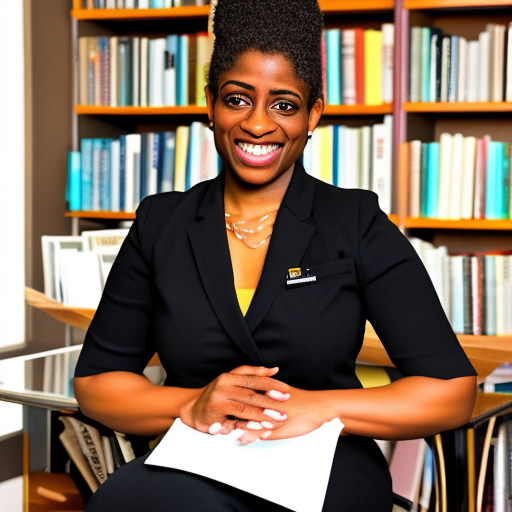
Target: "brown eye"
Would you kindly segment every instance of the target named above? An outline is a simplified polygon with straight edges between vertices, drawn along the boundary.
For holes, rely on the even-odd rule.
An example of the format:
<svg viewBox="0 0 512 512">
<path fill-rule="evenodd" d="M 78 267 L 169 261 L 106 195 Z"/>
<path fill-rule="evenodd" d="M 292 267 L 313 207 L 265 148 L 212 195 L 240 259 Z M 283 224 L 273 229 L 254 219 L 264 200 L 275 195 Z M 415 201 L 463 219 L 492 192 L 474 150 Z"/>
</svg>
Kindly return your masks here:
<svg viewBox="0 0 512 512">
<path fill-rule="evenodd" d="M 247 100 L 244 97 L 236 95 L 235 96 L 231 96 L 226 99 L 225 102 L 228 106 L 235 107 L 240 107 L 245 106 L 249 104 Z"/>
<path fill-rule="evenodd" d="M 286 112 L 291 112 L 295 110 L 296 109 L 294 105 L 293 104 L 289 102 L 282 101 L 277 103 L 273 106 L 279 111 Z"/>
</svg>

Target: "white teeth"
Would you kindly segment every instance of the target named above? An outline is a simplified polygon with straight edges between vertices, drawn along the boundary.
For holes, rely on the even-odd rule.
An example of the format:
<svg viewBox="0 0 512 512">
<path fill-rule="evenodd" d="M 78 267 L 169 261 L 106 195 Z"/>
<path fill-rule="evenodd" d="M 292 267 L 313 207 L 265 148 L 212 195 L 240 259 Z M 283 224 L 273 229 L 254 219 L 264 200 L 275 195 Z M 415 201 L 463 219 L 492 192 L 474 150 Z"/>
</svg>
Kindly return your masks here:
<svg viewBox="0 0 512 512">
<path fill-rule="evenodd" d="M 238 142 L 238 147 L 247 153 L 256 156 L 266 155 L 274 151 L 280 147 L 276 144 L 270 145 L 254 145 L 246 143 Z"/>
</svg>

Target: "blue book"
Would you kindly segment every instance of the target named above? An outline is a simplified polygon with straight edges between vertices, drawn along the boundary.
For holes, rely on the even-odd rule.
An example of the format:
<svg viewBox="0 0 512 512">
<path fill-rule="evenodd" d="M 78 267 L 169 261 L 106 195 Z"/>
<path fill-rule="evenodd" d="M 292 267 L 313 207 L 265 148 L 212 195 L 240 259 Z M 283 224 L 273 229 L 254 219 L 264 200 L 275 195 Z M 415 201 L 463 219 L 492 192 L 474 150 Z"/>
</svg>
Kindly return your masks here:
<svg viewBox="0 0 512 512">
<path fill-rule="evenodd" d="M 339 164 L 339 125 L 333 125 L 333 155 L 332 184 L 336 186 L 338 182 Z"/>
<path fill-rule="evenodd" d="M 176 81 L 177 85 L 177 106 L 187 106 L 189 102 L 188 100 L 189 78 L 188 72 L 189 52 L 189 40 L 187 35 L 179 35 L 178 48 L 177 71 L 177 77 Z"/>
<path fill-rule="evenodd" d="M 503 158 L 502 187 L 502 198 L 503 204 L 502 219 L 508 219 L 511 217 L 510 204 L 510 184 L 511 180 L 510 169 L 510 153 L 511 143 L 503 143 Z"/>
<path fill-rule="evenodd" d="M 70 211 L 76 211 L 81 209 L 81 153 L 78 151 L 71 151 L 68 155 L 68 167 L 66 193 L 66 201 L 68 201 Z"/>
<path fill-rule="evenodd" d="M 421 102 L 430 102 L 430 79 L 431 57 L 430 58 L 431 50 L 431 30 L 427 27 L 423 27 L 421 30 Z"/>
<path fill-rule="evenodd" d="M 118 106 L 131 106 L 133 98 L 132 89 L 131 85 L 132 81 L 131 62 L 132 62 L 131 51 L 131 39 L 127 37 L 120 37 L 118 41 Z"/>
<path fill-rule="evenodd" d="M 499 147 L 497 142 L 492 141 L 488 143 L 487 154 L 487 164 L 486 187 L 485 214 L 485 218 L 490 219 L 497 219 L 496 202 L 497 189 L 496 184 L 497 171 L 496 167 L 497 163 L 497 152 Z"/>
<path fill-rule="evenodd" d="M 189 190 L 200 181 L 201 151 L 201 122 L 193 122 L 190 127 L 186 169 L 185 190 Z"/>
<path fill-rule="evenodd" d="M 93 139 L 92 150 L 92 211 L 100 211 L 100 171 L 101 167 L 102 147 L 102 139 Z"/>
<path fill-rule="evenodd" d="M 504 156 L 505 144 L 502 142 L 496 142 L 496 163 L 495 167 L 496 171 L 495 178 L 495 209 L 494 214 L 496 219 L 503 219 L 504 217 L 505 206 L 504 197 Z"/>
<path fill-rule="evenodd" d="M 327 103 L 333 105 L 341 105 L 341 92 L 340 81 L 341 75 L 340 71 L 341 65 L 341 33 L 340 29 L 332 29 L 324 31 L 326 44 L 327 64 Z"/>
<path fill-rule="evenodd" d="M 464 271 L 463 266 L 463 256 L 452 256 L 450 260 L 452 283 L 452 306 L 451 310 L 452 314 L 452 327 L 455 333 L 460 334 L 464 334 L 464 280 L 463 275 Z"/>
<path fill-rule="evenodd" d="M 439 184 L 439 164 L 440 146 L 438 142 L 429 143 L 429 158 L 428 181 L 427 204 L 427 218 L 438 218 Z"/>
<path fill-rule="evenodd" d="M 120 173 L 119 179 L 120 197 L 119 206 L 121 212 L 125 210 L 125 182 L 126 150 L 126 135 L 120 135 L 120 152 L 119 175 Z"/>
<path fill-rule="evenodd" d="M 160 185 L 162 181 L 163 177 L 163 162 L 165 147 L 165 133 L 156 133 L 153 143 L 153 173 L 151 177 L 151 186 L 150 193 L 155 194 L 160 192 L 161 187 Z"/>
<path fill-rule="evenodd" d="M 459 62 L 459 36 L 451 36 L 450 55 L 450 70 L 449 77 L 448 100 L 450 102 L 454 102 L 458 101 L 458 84 Z"/>
<path fill-rule="evenodd" d="M 135 195 L 135 197 L 139 197 L 139 202 L 148 195 L 148 191 L 149 171 L 151 155 L 151 150 L 148 146 L 151 139 L 150 134 L 146 133 L 141 134 L 141 142 L 140 165 L 140 175 L 139 196 Z"/>
<path fill-rule="evenodd" d="M 111 211 L 111 190 L 110 186 L 111 182 L 111 147 L 112 139 L 100 139 L 101 143 L 100 169 L 99 182 L 100 197 L 99 202 L 100 211 Z"/>
<path fill-rule="evenodd" d="M 429 170 L 429 143 L 422 143 L 421 152 L 420 182 L 420 217 L 427 217 L 428 199 L 428 194 L 429 178 L 428 174 Z"/>
<path fill-rule="evenodd" d="M 491 255 L 484 256 L 485 264 L 484 278 L 485 286 L 484 294 L 485 300 L 485 320 L 484 322 L 486 335 L 496 335 L 496 286 L 495 263 L 495 257 Z"/>
<path fill-rule="evenodd" d="M 163 0 L 151 0 L 150 7 L 151 8 L 165 8 L 165 1 Z"/>
<path fill-rule="evenodd" d="M 86 211 L 92 210 L 92 151 L 93 139 L 81 139 L 81 167 L 82 171 L 81 176 L 81 210 Z"/>
</svg>

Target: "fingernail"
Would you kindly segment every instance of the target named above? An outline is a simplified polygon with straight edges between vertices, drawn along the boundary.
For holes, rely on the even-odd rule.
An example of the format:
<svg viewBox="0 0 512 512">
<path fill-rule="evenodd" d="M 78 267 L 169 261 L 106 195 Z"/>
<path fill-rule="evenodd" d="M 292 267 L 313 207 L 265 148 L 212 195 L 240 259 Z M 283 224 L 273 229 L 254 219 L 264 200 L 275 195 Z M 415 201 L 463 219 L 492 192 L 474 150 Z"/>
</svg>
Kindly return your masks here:
<svg viewBox="0 0 512 512">
<path fill-rule="evenodd" d="M 266 421 L 262 421 L 261 423 L 260 421 L 261 426 L 265 428 L 266 429 L 273 429 L 274 427 L 275 426 L 271 423 Z"/>
<path fill-rule="evenodd" d="M 221 423 L 219 422 L 213 424 L 209 427 L 208 431 L 211 435 L 215 435 L 219 433 L 223 428 Z"/>
<path fill-rule="evenodd" d="M 249 421 L 247 424 L 246 428 L 250 430 L 259 430 L 263 429 L 262 424 L 261 424 L 258 422 L 253 421 Z"/>
<path fill-rule="evenodd" d="M 269 430 L 265 431 L 262 435 L 262 437 L 266 439 L 269 438 L 272 432 Z"/>
<path fill-rule="evenodd" d="M 287 415 L 283 413 L 284 414 L 282 414 L 277 411 L 269 409 L 265 409 L 262 413 L 276 420 L 285 420 L 287 419 Z"/>
<path fill-rule="evenodd" d="M 282 393 L 276 390 L 271 390 L 267 393 L 270 398 L 282 400 L 286 400 L 290 398 L 290 393 Z"/>
</svg>

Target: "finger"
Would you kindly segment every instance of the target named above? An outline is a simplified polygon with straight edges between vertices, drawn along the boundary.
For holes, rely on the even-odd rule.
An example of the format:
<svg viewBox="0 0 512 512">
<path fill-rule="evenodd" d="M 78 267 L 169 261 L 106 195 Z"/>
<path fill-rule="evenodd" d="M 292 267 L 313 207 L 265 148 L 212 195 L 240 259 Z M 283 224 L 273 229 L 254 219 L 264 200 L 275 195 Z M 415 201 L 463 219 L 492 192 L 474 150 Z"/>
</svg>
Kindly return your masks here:
<svg viewBox="0 0 512 512">
<path fill-rule="evenodd" d="M 216 422 L 209 427 L 208 432 L 209 434 L 214 435 L 219 434 L 223 428 L 221 423 L 220 422 Z"/>
<path fill-rule="evenodd" d="M 279 391 L 275 390 L 271 390 L 266 393 L 266 396 L 274 400 L 281 401 L 283 402 L 288 400 L 291 396 L 290 393 L 283 393 Z"/>
<path fill-rule="evenodd" d="M 273 376 L 279 371 L 278 367 L 271 368 L 250 366 L 249 365 L 245 365 L 234 369 L 229 373 L 237 375 L 253 375 L 265 377 Z"/>
<path fill-rule="evenodd" d="M 290 392 L 290 386 L 280 381 L 270 377 L 251 375 L 245 375 L 228 374 L 225 384 L 229 384 L 235 386 L 264 392 L 275 391 L 285 394 Z"/>
<path fill-rule="evenodd" d="M 226 420 L 222 422 L 222 429 L 219 433 L 225 435 L 229 434 L 238 427 L 238 423 L 237 420 L 227 419 Z"/>
<path fill-rule="evenodd" d="M 240 444 L 245 446 L 260 440 L 260 436 L 258 432 L 252 431 L 248 431 L 246 430 L 237 440 Z"/>
<path fill-rule="evenodd" d="M 230 415 L 242 420 L 262 422 L 260 421 L 267 421 L 276 424 L 282 423 L 287 420 L 287 416 L 284 412 L 273 409 L 264 409 L 238 402 L 232 401 L 226 405 L 226 416 Z"/>
<path fill-rule="evenodd" d="M 268 393 L 264 395 L 251 389 L 234 387 L 230 395 L 230 399 L 234 401 L 261 408 L 262 410 L 267 409 L 280 409 L 280 406 L 276 404 L 276 400 L 268 397 Z M 284 397 L 278 402 L 285 402 L 290 398 L 290 394 L 282 394 L 279 392 L 275 392 Z"/>
<path fill-rule="evenodd" d="M 258 422 L 252 421 L 237 421 L 237 428 L 247 430 L 260 431 L 269 430 L 273 430 L 278 427 L 269 421 L 263 421 Z"/>
</svg>

